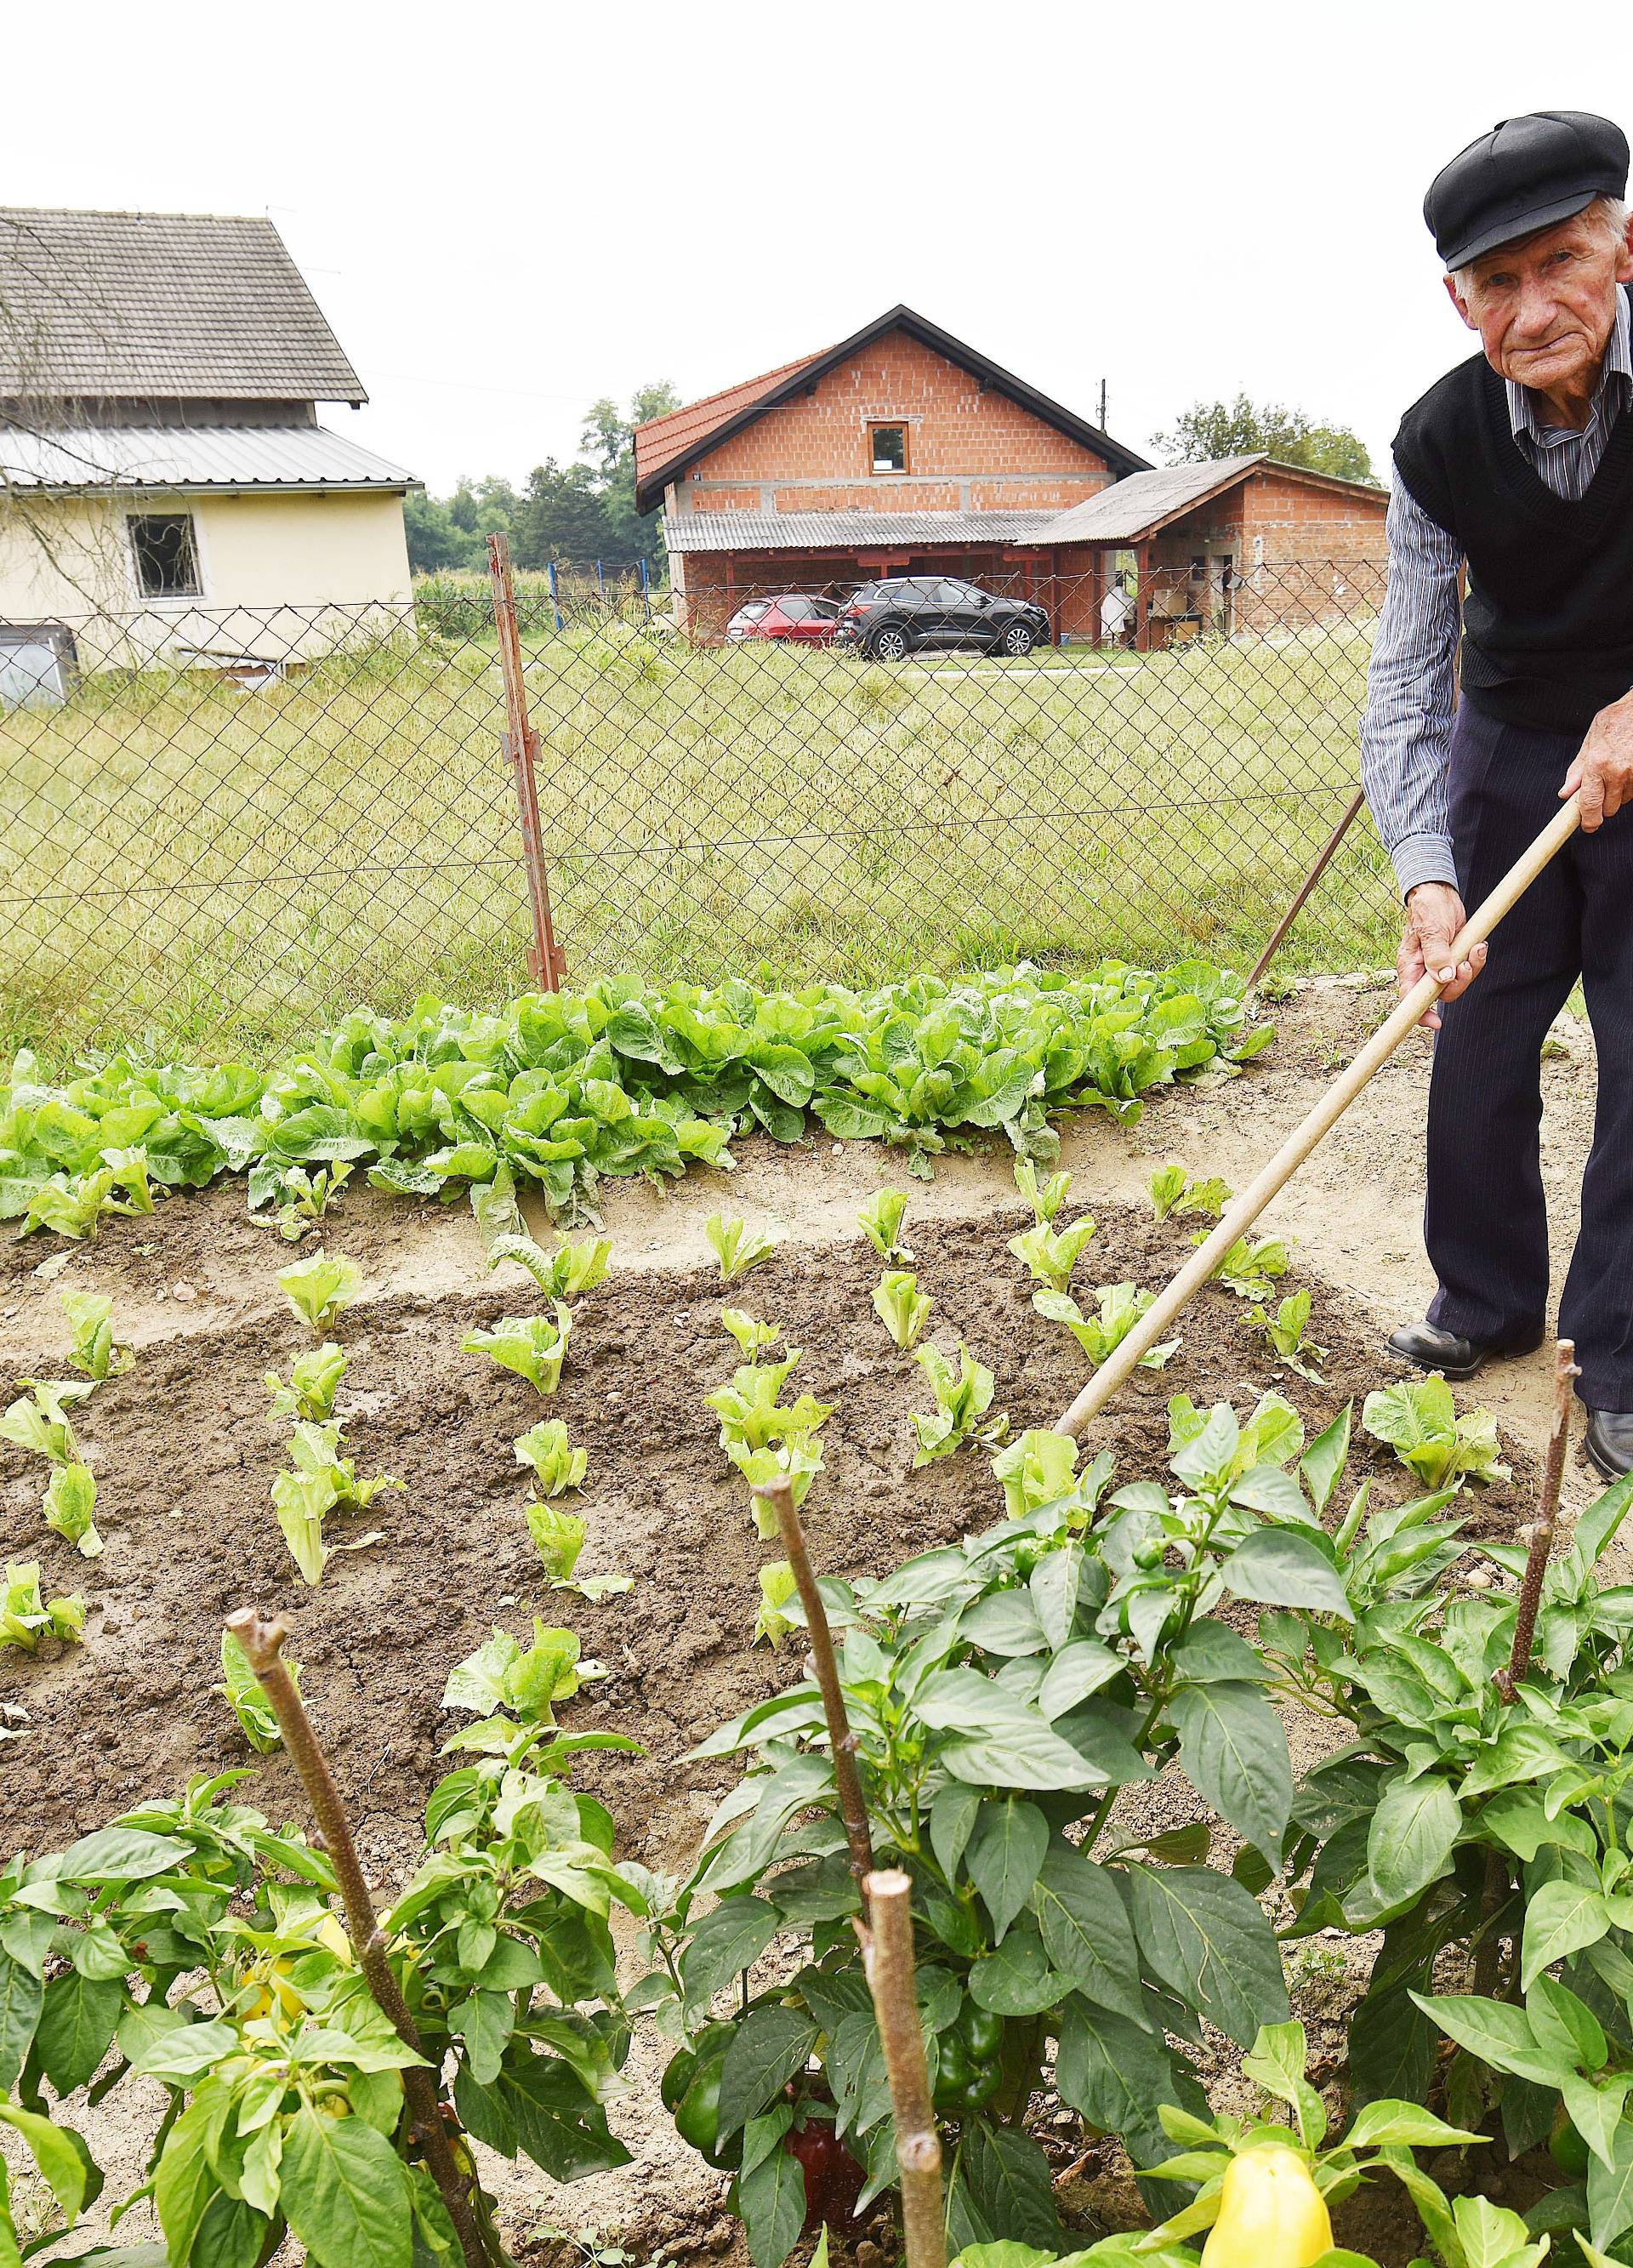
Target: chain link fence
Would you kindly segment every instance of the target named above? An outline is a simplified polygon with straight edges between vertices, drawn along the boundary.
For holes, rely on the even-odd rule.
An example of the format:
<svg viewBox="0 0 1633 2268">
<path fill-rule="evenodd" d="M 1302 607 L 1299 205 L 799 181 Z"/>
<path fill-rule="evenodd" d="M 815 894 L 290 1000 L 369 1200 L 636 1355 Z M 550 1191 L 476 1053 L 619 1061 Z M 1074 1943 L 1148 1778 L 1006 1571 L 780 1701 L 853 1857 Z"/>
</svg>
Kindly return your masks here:
<svg viewBox="0 0 1633 2268">
<path fill-rule="evenodd" d="M 0 626 L 0 996 L 8 1044 L 256 1055 L 361 1003 L 396 1012 L 424 991 L 474 1005 L 514 993 L 536 970 L 534 896 L 544 889 L 567 982 L 612 972 L 711 983 L 732 974 L 871 983 L 917 968 L 1169 961 L 1197 952 L 1248 967 L 1355 792 L 1357 722 L 1384 571 L 1377 562 L 1321 559 L 1257 569 L 1200 622 L 1151 588 L 1062 639 L 1060 623 L 1084 616 L 1060 599 L 1032 652 L 952 644 L 969 625 L 922 613 L 905 656 L 846 610 L 849 591 L 738 584 L 711 615 L 608 563 L 518 579 L 510 711 L 493 585 L 481 578 L 433 578 L 408 606 L 210 608 L 190 604 Z M 1365 815 L 1356 822 L 1283 950 L 1290 967 L 1371 965 L 1392 952 L 1397 900 Z M 518 789 L 532 772 L 540 858 L 531 877 Z"/>
</svg>

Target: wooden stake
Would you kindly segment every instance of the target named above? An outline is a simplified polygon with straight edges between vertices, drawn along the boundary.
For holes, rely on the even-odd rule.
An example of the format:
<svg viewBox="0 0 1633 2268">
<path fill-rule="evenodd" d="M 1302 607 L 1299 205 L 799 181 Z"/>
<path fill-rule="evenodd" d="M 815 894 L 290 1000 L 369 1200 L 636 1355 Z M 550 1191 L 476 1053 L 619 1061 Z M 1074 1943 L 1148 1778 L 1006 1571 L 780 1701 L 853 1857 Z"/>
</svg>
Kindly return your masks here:
<svg viewBox="0 0 1633 2268">
<path fill-rule="evenodd" d="M 901 2176 L 907 2268 L 946 2268 L 945 2227 L 941 2176 L 942 2152 L 931 2101 L 922 2029 L 916 1999 L 911 1914 L 911 1879 L 903 1870 L 869 1873 L 864 1884 L 872 1927 L 864 1939 L 864 1958 L 888 2074 L 896 2128 L 896 2155 Z"/>
<path fill-rule="evenodd" d="M 1184 1306 L 1209 1279 L 1237 1239 L 1243 1235 L 1441 995 L 1440 982 L 1427 973 L 1269 1160 L 1195 1253 L 1060 1417 L 1052 1430 L 1077 1437 L 1128 1380 L 1144 1355 L 1162 1338 Z M 1468 920 L 1446 954 L 1454 966 L 1487 939 L 1580 824 L 1579 798 L 1574 793 Z"/>
<path fill-rule="evenodd" d="M 302 1780 L 342 1894 L 349 1936 L 371 1995 L 405 2045 L 417 2055 L 423 2054 L 421 2039 L 391 1967 L 343 1806 L 320 1742 L 280 1651 L 291 1633 L 281 1619 L 268 1624 L 246 1608 L 229 1616 L 224 1628 L 241 1650 L 277 1720 L 286 1749 Z M 456 2166 L 439 2103 L 439 2073 L 423 2062 L 401 2070 L 402 2088 L 413 2118 L 413 2131 L 447 2207 L 468 2268 L 489 2268 L 489 2254 L 471 2203 L 468 2183 Z"/>
<path fill-rule="evenodd" d="M 842 1815 L 850 1853 L 850 1868 L 859 1889 L 874 1867 L 871 1829 L 856 1762 L 856 1741 L 849 1725 L 830 1629 L 793 1498 L 791 1482 L 784 1476 L 769 1483 L 754 1484 L 753 1492 L 770 1504 L 777 1518 L 781 1537 L 806 1617 L 813 1664 L 825 1710 Z"/>
<path fill-rule="evenodd" d="M 1555 1539 L 1564 1462 L 1571 1423 L 1574 1381 L 1581 1374 L 1574 1361 L 1574 1342 L 1563 1339 L 1556 1341 L 1554 1408 L 1539 1490 L 1537 1518 L 1533 1527 L 1509 1663 L 1497 1673 L 1495 1682 L 1505 1705 L 1529 1668 L 1543 1584 Z"/>
</svg>

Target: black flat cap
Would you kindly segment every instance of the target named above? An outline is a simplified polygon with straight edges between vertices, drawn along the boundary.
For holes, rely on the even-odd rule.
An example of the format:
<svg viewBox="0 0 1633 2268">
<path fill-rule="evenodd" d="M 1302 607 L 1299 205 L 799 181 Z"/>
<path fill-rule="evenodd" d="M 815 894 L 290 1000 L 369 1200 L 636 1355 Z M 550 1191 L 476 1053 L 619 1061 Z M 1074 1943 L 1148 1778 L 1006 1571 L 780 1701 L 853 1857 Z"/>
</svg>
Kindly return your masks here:
<svg viewBox="0 0 1633 2268">
<path fill-rule="evenodd" d="M 1504 121 L 1462 151 L 1437 175 L 1424 200 L 1423 215 L 1446 269 L 1455 270 L 1497 247 L 1570 217 L 1600 196 L 1621 198 L 1625 194 L 1629 166 L 1629 146 L 1623 130 L 1604 117 L 1574 111 L 1543 111 Z"/>
</svg>

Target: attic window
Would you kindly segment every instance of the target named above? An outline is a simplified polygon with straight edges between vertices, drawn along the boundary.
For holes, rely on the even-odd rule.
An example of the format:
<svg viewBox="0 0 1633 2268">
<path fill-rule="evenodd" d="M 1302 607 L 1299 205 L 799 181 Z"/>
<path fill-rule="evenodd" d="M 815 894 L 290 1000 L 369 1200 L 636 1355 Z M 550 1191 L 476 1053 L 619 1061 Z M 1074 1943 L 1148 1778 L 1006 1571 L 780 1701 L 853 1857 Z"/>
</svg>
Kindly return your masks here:
<svg viewBox="0 0 1633 2268">
<path fill-rule="evenodd" d="M 902 423 L 872 423 L 869 428 L 872 471 L 875 474 L 905 473 L 908 469 L 907 429 Z"/>
<path fill-rule="evenodd" d="M 184 513 L 131 515 L 129 526 L 141 595 L 150 598 L 196 597 L 202 593 L 192 515 Z"/>
</svg>

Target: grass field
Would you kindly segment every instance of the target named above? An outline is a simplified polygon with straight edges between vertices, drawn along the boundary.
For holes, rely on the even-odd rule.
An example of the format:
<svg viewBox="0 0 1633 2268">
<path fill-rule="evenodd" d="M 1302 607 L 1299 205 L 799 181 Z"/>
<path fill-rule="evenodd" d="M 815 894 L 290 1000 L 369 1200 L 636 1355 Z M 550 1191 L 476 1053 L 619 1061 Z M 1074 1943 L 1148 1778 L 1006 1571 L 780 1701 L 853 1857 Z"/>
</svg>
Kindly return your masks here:
<svg viewBox="0 0 1633 2268">
<path fill-rule="evenodd" d="M 1020 667 L 950 659 L 892 672 L 855 659 L 761 645 L 701 649 L 605 622 L 526 646 L 549 880 L 570 976 L 617 970 L 711 981 L 736 970 L 868 982 L 922 967 L 1170 960 L 1189 952 L 1250 961 L 1352 790 L 1367 641 L 1364 627 L 1112 659 L 1080 649 Z M 0 716 L 0 987 L 10 1041 L 252 1055 L 362 1000 L 397 1011 L 424 990 L 476 1003 L 526 983 L 526 901 L 511 774 L 497 746 L 504 703 L 491 643 L 349 652 L 260 690 L 158 671 L 89 679 L 68 707 Z M 1393 951 L 1391 895 L 1377 842 L 1363 821 L 1287 946 L 1288 967 L 1352 966 Z"/>
</svg>

